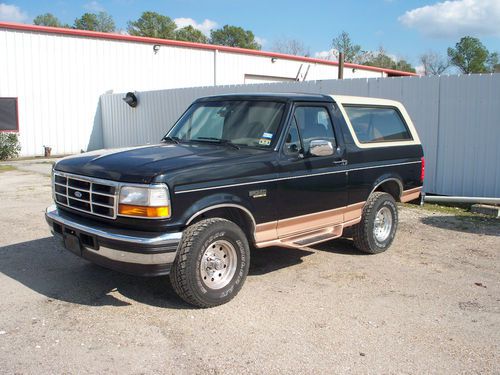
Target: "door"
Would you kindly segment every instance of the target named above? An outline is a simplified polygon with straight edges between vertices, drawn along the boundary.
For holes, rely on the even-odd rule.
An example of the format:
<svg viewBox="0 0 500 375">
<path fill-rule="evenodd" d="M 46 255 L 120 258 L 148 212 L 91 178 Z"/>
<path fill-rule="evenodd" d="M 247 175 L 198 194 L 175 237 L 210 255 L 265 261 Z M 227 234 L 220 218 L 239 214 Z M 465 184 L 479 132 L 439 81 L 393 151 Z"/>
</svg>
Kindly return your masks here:
<svg viewBox="0 0 500 375">
<path fill-rule="evenodd" d="M 299 104 L 294 107 L 293 112 L 282 149 L 280 153 L 278 191 L 278 238 L 341 223 L 343 219 L 343 209 L 347 204 L 347 179 L 345 149 L 339 130 L 334 128 L 329 103 L 322 103 L 314 104 Z M 315 140 L 329 141 L 332 146 L 333 154 L 324 156 L 314 156 L 311 152 L 311 142 Z"/>
</svg>

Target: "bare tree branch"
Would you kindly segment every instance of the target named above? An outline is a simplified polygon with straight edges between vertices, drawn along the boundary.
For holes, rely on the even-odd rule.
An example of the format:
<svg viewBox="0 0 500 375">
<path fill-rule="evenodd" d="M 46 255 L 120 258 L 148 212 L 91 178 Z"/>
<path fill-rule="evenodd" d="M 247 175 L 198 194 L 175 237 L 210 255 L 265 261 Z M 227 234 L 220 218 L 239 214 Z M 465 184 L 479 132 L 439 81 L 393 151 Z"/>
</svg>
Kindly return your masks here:
<svg viewBox="0 0 500 375">
<path fill-rule="evenodd" d="M 285 38 L 285 37 L 274 41 L 271 49 L 276 52 L 293 55 L 302 56 L 310 56 L 310 50 L 304 44 L 304 43 L 299 40 L 290 38 Z"/>
<path fill-rule="evenodd" d="M 428 76 L 437 75 L 441 75 L 449 68 L 450 64 L 449 60 L 432 51 L 428 52 L 420 56 L 420 61 L 424 69 L 424 75 Z"/>
</svg>

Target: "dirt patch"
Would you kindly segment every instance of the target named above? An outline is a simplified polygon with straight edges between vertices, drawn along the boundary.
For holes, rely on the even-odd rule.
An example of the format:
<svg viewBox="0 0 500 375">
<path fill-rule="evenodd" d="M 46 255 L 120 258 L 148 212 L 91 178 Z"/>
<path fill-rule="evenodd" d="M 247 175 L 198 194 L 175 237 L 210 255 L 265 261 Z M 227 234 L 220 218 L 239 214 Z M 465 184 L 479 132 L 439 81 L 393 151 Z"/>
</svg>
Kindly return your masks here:
<svg viewBox="0 0 500 375">
<path fill-rule="evenodd" d="M 250 274 L 240 294 L 228 304 L 209 310 L 194 309 L 182 302 L 173 292 L 167 277 L 141 278 L 121 274 L 92 265 L 68 253 L 51 237 L 43 216 L 44 208 L 51 203 L 50 178 L 40 173 L 6 171 L 0 179 L 0 310 L 0 368 L 6 373 L 290 373 L 349 373 L 364 374 L 467 373 L 498 374 L 500 333 L 500 235 L 500 224 L 464 220 L 443 212 L 423 210 L 415 206 L 400 207 L 400 227 L 393 246 L 382 255 L 363 255 L 356 251 L 350 240 L 339 240 L 304 249 L 269 248 L 252 251 Z"/>
</svg>

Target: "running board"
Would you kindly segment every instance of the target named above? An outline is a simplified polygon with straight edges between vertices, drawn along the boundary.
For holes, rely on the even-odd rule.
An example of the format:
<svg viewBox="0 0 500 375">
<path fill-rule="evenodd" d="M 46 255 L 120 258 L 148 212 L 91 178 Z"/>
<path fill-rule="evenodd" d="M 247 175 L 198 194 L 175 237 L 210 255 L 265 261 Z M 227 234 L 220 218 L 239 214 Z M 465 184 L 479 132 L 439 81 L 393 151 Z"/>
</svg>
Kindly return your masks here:
<svg viewBox="0 0 500 375">
<path fill-rule="evenodd" d="M 322 228 L 318 228 L 304 232 L 287 234 L 281 237 L 255 243 L 256 248 L 262 248 L 274 246 L 279 246 L 291 248 L 300 248 L 309 246 L 341 237 L 344 229 L 359 223 L 361 219 L 361 216 L 357 216 L 345 222 L 337 224 L 330 224 L 327 226 Z M 276 230 L 275 226 L 265 229 L 269 231 Z"/>
<path fill-rule="evenodd" d="M 336 225 L 336 226 L 313 232 L 310 232 L 303 234 L 285 238 L 279 240 L 282 244 L 284 246 L 296 248 L 305 247 L 341 237 L 343 230 L 343 225 Z"/>
</svg>

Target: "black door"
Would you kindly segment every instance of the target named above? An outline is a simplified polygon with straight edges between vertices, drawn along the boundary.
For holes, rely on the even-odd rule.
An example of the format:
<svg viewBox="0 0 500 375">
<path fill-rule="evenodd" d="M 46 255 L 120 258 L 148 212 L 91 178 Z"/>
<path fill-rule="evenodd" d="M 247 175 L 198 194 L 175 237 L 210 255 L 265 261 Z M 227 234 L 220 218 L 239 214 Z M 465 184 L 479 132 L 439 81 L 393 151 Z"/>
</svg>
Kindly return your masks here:
<svg viewBox="0 0 500 375">
<path fill-rule="evenodd" d="M 347 204 L 347 181 L 345 149 L 341 138 L 334 128 L 330 111 L 329 104 L 308 104 L 295 105 L 283 147 L 280 154 L 278 192 L 278 236 L 280 237 L 313 229 L 329 224 L 335 224 L 343 221 L 343 214 L 342 210 Z M 334 154 L 326 156 L 313 156 L 310 151 L 310 145 L 312 140 L 323 140 L 331 143 Z"/>
</svg>

